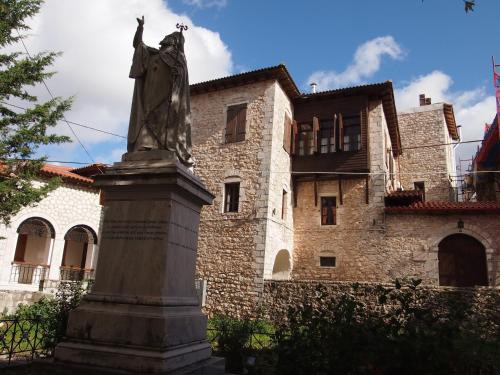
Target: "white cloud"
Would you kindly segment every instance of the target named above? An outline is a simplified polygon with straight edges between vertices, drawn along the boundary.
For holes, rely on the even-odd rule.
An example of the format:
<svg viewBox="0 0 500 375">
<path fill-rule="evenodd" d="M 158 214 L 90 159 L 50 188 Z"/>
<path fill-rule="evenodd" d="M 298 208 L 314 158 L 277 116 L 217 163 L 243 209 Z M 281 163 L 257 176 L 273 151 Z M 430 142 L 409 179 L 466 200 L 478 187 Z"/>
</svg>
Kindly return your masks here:
<svg viewBox="0 0 500 375">
<path fill-rule="evenodd" d="M 432 99 L 432 103 L 445 102 L 453 104 L 457 125 L 461 125 L 462 139 L 463 141 L 483 139 L 484 130 L 484 124 L 492 121 L 495 115 L 495 100 L 494 96 L 488 96 L 486 88 L 482 87 L 464 91 L 452 91 L 453 82 L 452 78 L 443 72 L 439 71 L 434 71 L 426 75 L 420 76 L 409 82 L 404 86 L 395 90 L 395 98 L 398 111 L 403 111 L 409 108 L 419 106 L 419 95 L 424 94 Z M 461 144 L 456 150 L 457 158 L 466 159 L 470 159 L 474 154 L 479 143 Z"/>
<path fill-rule="evenodd" d="M 216 7 L 221 8 L 226 6 L 228 2 L 227 0 L 183 0 L 184 3 L 189 5 L 198 7 L 199 8 L 203 8 Z"/>
<path fill-rule="evenodd" d="M 59 57 L 53 67 L 57 74 L 47 82 L 54 95 L 65 97 L 75 95 L 74 107 L 65 116 L 70 120 L 126 136 L 133 89 L 133 80 L 128 77 L 133 52 L 132 43 L 137 24 L 136 17 L 145 16 L 144 42 L 156 48 L 165 35 L 174 31 L 176 23 L 181 22 L 189 26 L 189 30 L 185 31 L 186 41 L 185 49 L 188 61 L 190 79 L 192 83 L 211 79 L 230 74 L 232 70 L 231 54 L 218 33 L 196 25 L 187 16 L 175 14 L 162 0 L 67 0 L 63 1 L 47 0 L 38 15 L 31 23 L 30 37 L 25 40 L 31 53 L 47 50 L 63 51 L 63 55 Z M 108 135 L 74 126 L 74 128 L 86 146 L 93 146 L 97 149 L 94 154 L 100 154 L 99 145 L 111 141 L 116 148 L 116 141 L 125 142 Z M 62 133 L 70 134 L 66 124 L 61 123 L 57 130 Z M 46 96 L 43 87 L 39 87 L 36 92 Z"/>
<path fill-rule="evenodd" d="M 401 59 L 405 56 L 403 50 L 392 36 L 383 36 L 368 41 L 358 47 L 355 53 L 353 61 L 344 71 L 339 73 L 334 71 L 318 71 L 313 73 L 308 79 L 308 83 L 313 82 L 317 83 L 320 91 L 342 87 L 350 85 L 362 83 L 364 79 L 373 76 L 380 68 L 383 56 L 388 56 L 393 59 Z"/>
</svg>

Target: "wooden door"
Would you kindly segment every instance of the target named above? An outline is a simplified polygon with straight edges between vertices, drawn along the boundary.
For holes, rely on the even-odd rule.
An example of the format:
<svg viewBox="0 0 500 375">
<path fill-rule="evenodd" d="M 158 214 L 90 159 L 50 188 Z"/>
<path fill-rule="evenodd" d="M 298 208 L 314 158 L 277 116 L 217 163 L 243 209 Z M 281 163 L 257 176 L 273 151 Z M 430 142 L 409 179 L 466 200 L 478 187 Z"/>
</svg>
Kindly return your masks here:
<svg viewBox="0 0 500 375">
<path fill-rule="evenodd" d="M 24 262 L 25 258 L 26 248 L 28 237 L 28 235 L 26 234 L 19 233 L 15 252 L 14 261 L 17 262 Z"/>
<path fill-rule="evenodd" d="M 438 255 L 439 263 L 439 285 L 448 286 L 468 287 L 471 286 L 488 286 L 486 256 L 484 246 L 478 241 L 470 236 L 462 234 L 455 234 L 445 238 L 440 242 Z"/>
</svg>

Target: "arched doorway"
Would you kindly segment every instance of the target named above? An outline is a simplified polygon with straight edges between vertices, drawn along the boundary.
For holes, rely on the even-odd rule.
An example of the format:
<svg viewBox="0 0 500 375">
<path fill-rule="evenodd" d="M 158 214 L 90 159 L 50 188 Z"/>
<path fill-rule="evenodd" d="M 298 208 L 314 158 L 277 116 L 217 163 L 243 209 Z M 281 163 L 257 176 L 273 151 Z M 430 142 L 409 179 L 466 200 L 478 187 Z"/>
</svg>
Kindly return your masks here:
<svg viewBox="0 0 500 375">
<path fill-rule="evenodd" d="M 272 279 L 277 280 L 288 280 L 290 277 L 291 266 L 290 261 L 290 256 L 288 250 L 280 250 L 277 254 L 275 260 L 272 272 Z"/>
<path fill-rule="evenodd" d="M 22 222 L 17 230 L 18 236 L 14 258 L 11 272 L 10 281 L 25 284 L 38 284 L 48 273 L 48 262 L 51 243 L 55 236 L 54 228 L 51 223 L 42 218 L 36 217 L 32 217 Z"/>
<path fill-rule="evenodd" d="M 488 286 L 486 255 L 484 246 L 476 239 L 468 235 L 458 233 L 445 237 L 439 244 L 438 258 L 439 260 L 439 284 L 443 286 L 456 286 L 460 287 L 479 286 Z"/>
<path fill-rule="evenodd" d="M 60 276 L 61 280 L 85 280 L 93 278 L 92 259 L 94 244 L 97 244 L 97 235 L 93 229 L 85 225 L 78 225 L 73 227 L 66 233 L 63 257 L 60 269 Z"/>
</svg>

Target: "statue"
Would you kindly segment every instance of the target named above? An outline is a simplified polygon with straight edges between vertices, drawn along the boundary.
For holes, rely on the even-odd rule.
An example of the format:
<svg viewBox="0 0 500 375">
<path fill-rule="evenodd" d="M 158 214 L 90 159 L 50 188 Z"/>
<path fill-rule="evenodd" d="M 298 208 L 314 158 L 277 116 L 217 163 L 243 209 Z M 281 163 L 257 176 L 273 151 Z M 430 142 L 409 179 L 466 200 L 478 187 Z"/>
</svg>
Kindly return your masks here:
<svg viewBox="0 0 500 375">
<path fill-rule="evenodd" d="M 184 38 L 181 31 L 188 27 L 177 25 L 181 30 L 168 35 L 161 41 L 159 50 L 145 45 L 142 40 L 144 17 L 137 19 L 138 25 L 133 41 L 134 53 L 129 77 L 135 80 L 128 135 L 127 152 L 135 154 L 155 150 L 165 150 L 173 152 L 182 163 L 188 167 L 194 165 L 191 153 L 191 128 L 189 84 L 187 65 L 184 50 Z"/>
</svg>

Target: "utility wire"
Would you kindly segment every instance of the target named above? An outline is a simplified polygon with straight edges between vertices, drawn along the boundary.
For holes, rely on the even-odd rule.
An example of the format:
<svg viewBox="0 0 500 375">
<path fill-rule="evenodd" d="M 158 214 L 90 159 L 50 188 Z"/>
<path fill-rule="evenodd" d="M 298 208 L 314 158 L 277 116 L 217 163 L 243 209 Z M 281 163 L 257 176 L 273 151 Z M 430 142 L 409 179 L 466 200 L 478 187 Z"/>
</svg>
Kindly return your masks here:
<svg viewBox="0 0 500 375">
<path fill-rule="evenodd" d="M 408 147 L 402 147 L 401 150 L 416 149 L 433 147 L 437 147 L 451 145 L 458 145 L 468 143 L 473 143 L 484 142 L 483 138 L 479 140 L 461 141 L 457 142 L 447 143 L 434 144 Z"/>
<path fill-rule="evenodd" d="M 66 123 L 70 129 L 73 135 L 78 142 L 94 165 L 96 162 L 82 142 L 72 127 L 66 119 L 64 115 L 63 114 L 63 119 Z M 26 46 L 22 37 L 18 30 L 16 29 L 17 33 L 22 44 L 29 58 L 29 59 L 34 60 L 33 59 L 29 51 Z M 53 95 L 48 86 L 43 78 L 42 77 L 42 82 L 52 99 L 55 99 L 54 95 Z M 103 175 L 103 171 L 98 168 L 98 169 Z"/>
<path fill-rule="evenodd" d="M 273 171 L 270 173 L 286 173 L 298 175 L 302 174 L 306 175 L 310 175 L 314 174 L 319 175 L 343 175 L 364 176 L 399 175 L 410 175 L 419 176 L 423 175 L 427 176 L 446 175 L 450 173 L 446 171 L 438 172 L 435 171 L 427 173 L 425 172 L 418 172 L 414 173 L 410 172 L 393 172 L 392 174 L 388 172 L 342 172 L 310 171 L 304 172 L 290 171 Z M 450 175 L 451 178 L 457 179 L 462 176 L 474 174 L 500 173 L 500 170 L 490 170 L 486 171 L 473 171 L 460 175 Z M 50 163 L 73 164 L 86 165 L 86 162 L 53 160 L 45 160 L 44 162 Z M 210 172 L 218 172 L 227 170 L 221 168 L 219 169 L 212 168 L 208 169 L 203 169 L 203 171 Z M 260 173 L 261 171 L 239 169 L 239 171 L 248 173 L 249 172 Z M 39 160 L 37 159 L 9 159 L 12 160 Z"/>
<path fill-rule="evenodd" d="M 127 137 L 114 133 L 103 130 L 86 125 L 67 120 L 65 121 L 73 125 L 81 127 L 99 132 L 118 137 L 125 139 L 127 139 Z M 23 107 L 10 103 L 2 101 L 0 101 L 0 103 L 6 105 L 22 110 L 28 110 L 28 108 Z"/>
</svg>

